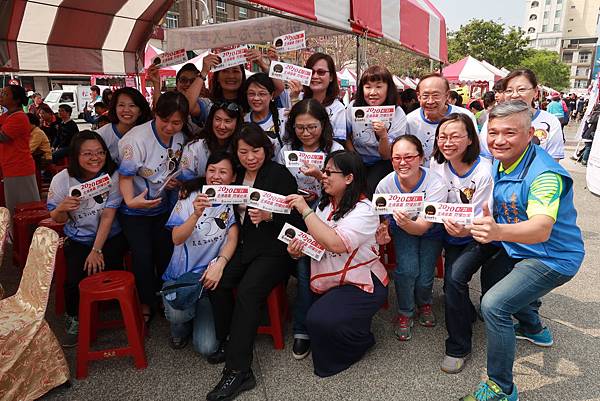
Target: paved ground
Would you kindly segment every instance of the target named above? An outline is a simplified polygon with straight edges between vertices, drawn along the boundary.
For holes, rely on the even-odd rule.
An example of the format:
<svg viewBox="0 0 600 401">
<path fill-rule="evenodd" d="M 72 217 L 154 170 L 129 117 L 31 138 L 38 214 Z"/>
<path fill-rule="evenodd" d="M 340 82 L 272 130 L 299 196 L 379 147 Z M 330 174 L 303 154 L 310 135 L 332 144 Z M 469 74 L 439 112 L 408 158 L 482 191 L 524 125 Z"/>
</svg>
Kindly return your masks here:
<svg viewBox="0 0 600 401">
<path fill-rule="evenodd" d="M 395 339 L 391 323 L 395 303 L 391 295 L 391 309 L 378 312 L 373 323 L 377 344 L 362 361 L 344 372 L 328 379 L 321 379 L 312 374 L 312 360 L 295 361 L 291 355 L 291 336 L 288 324 L 286 349 L 282 351 L 273 350 L 270 337 L 260 335 L 255 346 L 254 371 L 258 380 L 257 388 L 241 396 L 239 400 L 309 401 L 314 400 L 456 400 L 471 390 L 485 374 L 485 332 L 482 322 L 475 324 L 473 357 L 461 375 L 447 375 L 440 371 L 439 364 L 443 355 L 445 334 L 443 319 L 441 281 L 435 280 L 435 311 L 441 324 L 430 329 L 416 327 L 412 341 L 403 344 Z M 528 343 L 519 343 L 515 371 L 522 401 L 600 401 L 600 275 L 597 266 L 600 256 L 600 200 L 585 189 L 585 169 L 569 159 L 562 162 L 574 177 L 578 221 L 584 232 L 587 255 L 582 269 L 573 280 L 545 297 L 541 313 L 555 335 L 555 345 L 550 349 L 542 349 Z M 220 368 L 209 365 L 193 352 L 190 346 L 183 350 L 173 351 L 167 346 L 168 324 L 162 317 L 153 322 L 146 344 L 149 367 L 141 371 L 135 370 L 129 357 L 92 363 L 89 378 L 81 381 L 73 380 L 71 389 L 59 388 L 44 396 L 43 400 L 202 400 L 219 378 Z M 9 294 L 16 290 L 20 273 L 5 260 L 0 276 Z M 53 301 L 50 302 L 47 318 L 58 336 L 62 336 L 62 320 L 53 315 Z M 124 341 L 124 335 L 107 332 L 99 338 L 102 343 L 113 344 Z M 74 374 L 75 353 L 72 349 L 65 352 Z M 479 283 L 474 283 L 472 298 L 477 304 Z M 289 292 L 292 303 L 294 283 L 292 279 Z"/>
</svg>

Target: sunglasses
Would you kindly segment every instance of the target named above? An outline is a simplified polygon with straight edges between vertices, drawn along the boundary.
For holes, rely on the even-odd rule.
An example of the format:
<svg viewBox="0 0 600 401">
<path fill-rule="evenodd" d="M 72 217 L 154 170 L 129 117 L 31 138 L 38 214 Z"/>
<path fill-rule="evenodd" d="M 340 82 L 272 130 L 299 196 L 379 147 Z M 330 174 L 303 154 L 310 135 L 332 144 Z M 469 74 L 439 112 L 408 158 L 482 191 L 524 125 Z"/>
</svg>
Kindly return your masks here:
<svg viewBox="0 0 600 401">
<path fill-rule="evenodd" d="M 167 168 L 167 173 L 170 174 L 176 170 L 178 166 L 183 152 L 181 149 L 179 154 L 171 148 L 169 148 L 167 152 L 168 157 Z M 181 148 L 183 147 L 181 144 Z"/>
<path fill-rule="evenodd" d="M 328 177 L 331 177 L 332 174 L 340 174 L 344 175 L 345 174 L 341 171 L 337 171 L 326 169 L 322 169 L 324 170 L 320 171 Z"/>
<path fill-rule="evenodd" d="M 219 101 L 214 103 L 213 108 L 218 109 L 225 109 L 232 112 L 236 112 L 239 113 L 241 109 L 239 105 L 233 102 L 221 101 Z"/>
</svg>

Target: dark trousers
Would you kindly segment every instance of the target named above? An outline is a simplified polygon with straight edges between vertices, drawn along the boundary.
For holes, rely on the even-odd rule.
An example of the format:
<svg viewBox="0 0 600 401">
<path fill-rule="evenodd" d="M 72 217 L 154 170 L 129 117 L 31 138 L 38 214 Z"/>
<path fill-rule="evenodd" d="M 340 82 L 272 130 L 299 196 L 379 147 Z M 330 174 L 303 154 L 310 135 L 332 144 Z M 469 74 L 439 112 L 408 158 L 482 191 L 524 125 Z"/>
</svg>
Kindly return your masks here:
<svg viewBox="0 0 600 401">
<path fill-rule="evenodd" d="M 372 196 L 379 182 L 388 174 L 394 170 L 390 161 L 390 160 L 380 160 L 374 164 L 366 167 L 367 171 L 367 192 L 366 196 L 370 199 Z"/>
<path fill-rule="evenodd" d="M 259 256 L 247 263 L 242 263 L 241 252 L 242 245 L 239 246 L 231 261 L 223 271 L 223 275 L 217 288 L 209 293 L 214 315 L 216 336 L 219 341 L 225 341 L 229 335 L 229 339 L 226 349 L 226 367 L 238 371 L 246 371 L 250 369 L 253 355 L 253 346 L 267 296 L 276 285 L 284 281 L 288 276 L 291 259 L 286 256 Z M 234 301 L 233 288 L 238 288 Z"/>
<path fill-rule="evenodd" d="M 169 213 L 156 216 L 136 216 L 119 214 L 119 220 L 130 247 L 132 255 L 132 267 L 139 296 L 142 304 L 153 306 L 156 300 L 156 293 L 163 286 L 161 277 L 169 263 L 173 252 L 173 244 L 170 231 L 165 228 Z"/>
<path fill-rule="evenodd" d="M 388 290 L 373 274 L 374 293 L 368 293 L 353 285 L 346 285 L 333 288 L 315 300 L 308 312 L 306 323 L 310 337 L 314 370 L 315 374 L 321 377 L 326 377 L 334 375 L 346 369 L 361 359 L 368 349 L 376 343 L 371 330 L 372 318 L 387 300 Z"/>
<path fill-rule="evenodd" d="M 52 161 L 53 163 L 57 163 L 63 159 L 63 158 L 68 156 L 69 152 L 69 147 L 65 147 L 55 150 L 52 154 Z"/>
<path fill-rule="evenodd" d="M 510 271 L 517 260 L 510 258 L 503 248 L 493 244 L 483 244 L 473 241 L 467 245 L 457 246 L 446 244 L 445 271 L 444 289 L 445 293 L 445 320 L 448 337 L 446 341 L 446 355 L 454 357 L 464 357 L 471 352 L 472 342 L 472 324 L 475 319 L 475 310 L 469 295 L 469 284 L 473 276 L 483 264 L 486 274 L 482 270 L 481 279 L 482 293 L 485 294 L 490 288 Z"/>
<path fill-rule="evenodd" d="M 66 313 L 71 316 L 77 316 L 79 305 L 79 290 L 78 285 L 87 276 L 87 272 L 84 267 L 86 259 L 92 250 L 92 246 L 69 239 L 65 239 L 64 252 L 67 266 L 66 279 L 64 286 Z M 102 250 L 105 264 L 105 270 L 121 270 L 123 267 L 123 260 L 124 254 L 127 248 L 127 243 L 123 234 L 119 233 L 111 238 L 107 239 Z"/>
</svg>

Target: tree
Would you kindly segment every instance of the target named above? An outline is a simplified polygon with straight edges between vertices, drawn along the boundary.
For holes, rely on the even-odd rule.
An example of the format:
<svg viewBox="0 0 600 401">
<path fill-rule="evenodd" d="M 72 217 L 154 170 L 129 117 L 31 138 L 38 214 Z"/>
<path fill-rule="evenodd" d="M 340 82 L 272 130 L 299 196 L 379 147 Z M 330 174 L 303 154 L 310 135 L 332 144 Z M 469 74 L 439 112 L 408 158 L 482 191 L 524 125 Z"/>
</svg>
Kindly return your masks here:
<svg viewBox="0 0 600 401">
<path fill-rule="evenodd" d="M 568 88 L 570 85 L 569 79 L 570 73 L 569 66 L 560 60 L 559 55 L 554 51 L 529 49 L 528 51 L 529 55 L 522 61 L 521 66 L 530 69 L 535 73 L 539 83 L 543 85 L 548 86 L 557 90 L 562 90 Z"/>
<path fill-rule="evenodd" d="M 499 68 L 504 67 L 508 69 L 512 69 L 520 64 L 523 59 L 527 56 L 527 49 L 528 41 L 524 36 L 524 32 L 520 28 L 514 27 L 507 28 L 505 24 L 492 21 L 487 21 L 476 19 L 472 19 L 466 25 L 462 26 L 457 31 L 449 33 L 448 44 L 449 61 L 453 63 L 469 55 L 477 59 L 486 61 L 494 65 Z"/>
</svg>

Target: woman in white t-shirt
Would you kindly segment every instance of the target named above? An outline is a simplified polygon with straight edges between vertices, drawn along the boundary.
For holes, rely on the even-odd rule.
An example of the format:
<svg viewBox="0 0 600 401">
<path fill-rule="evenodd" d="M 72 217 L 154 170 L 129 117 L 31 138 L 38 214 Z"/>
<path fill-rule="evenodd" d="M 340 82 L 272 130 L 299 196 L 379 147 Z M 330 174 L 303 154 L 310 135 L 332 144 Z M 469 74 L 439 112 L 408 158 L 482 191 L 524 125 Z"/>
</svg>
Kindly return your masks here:
<svg viewBox="0 0 600 401">
<path fill-rule="evenodd" d="M 503 79 L 503 101 L 518 100 L 522 100 L 531 107 L 532 117 L 532 126 L 535 130 L 532 142 L 537 144 L 545 150 L 551 156 L 557 161 L 564 158 L 564 144 L 561 124 L 557 117 L 544 110 L 534 108 L 533 100 L 538 98 L 539 92 L 537 79 L 534 73 L 528 69 L 521 69 L 513 71 Z M 481 155 L 489 159 L 493 158 L 487 146 L 487 120 L 483 126 L 479 135 L 481 150 Z"/>
<path fill-rule="evenodd" d="M 355 100 L 350 103 L 347 112 L 347 125 L 349 129 L 347 148 L 356 151 L 361 157 L 367 168 L 368 196 L 372 195 L 377 185 L 382 178 L 392 171 L 392 164 L 390 163 L 391 143 L 400 136 L 405 134 L 406 128 L 406 116 L 402 108 L 397 106 L 397 90 L 391 74 L 385 67 L 377 66 L 371 66 L 363 73 L 359 82 Z M 367 106 L 394 106 L 395 110 L 391 123 L 377 120 L 355 122 L 357 112 L 354 108 Z"/>
<path fill-rule="evenodd" d="M 482 216 L 484 207 L 488 206 L 492 198 L 493 187 L 492 166 L 488 160 L 479 155 L 480 150 L 477 132 L 470 118 L 463 114 L 454 113 L 443 118 L 438 125 L 430 170 L 441 176 L 448 192 L 448 202 L 474 205 L 475 218 Z M 448 373 L 457 373 L 461 371 L 471 350 L 472 323 L 475 317 L 475 310 L 469 298 L 469 282 L 482 263 L 476 258 L 472 258 L 475 254 L 474 249 L 480 246 L 471 236 L 468 228 L 448 218 L 444 225 L 446 233 L 444 242 L 445 256 L 444 286 L 445 296 L 445 321 L 448 334 L 445 357 L 441 366 L 442 370 Z"/>
<path fill-rule="evenodd" d="M 287 196 L 288 203 L 302 215 L 308 232 L 326 250 L 320 261 L 311 260 L 311 290 L 317 297 L 307 313 L 306 324 L 311 342 L 314 371 L 320 377 L 332 376 L 348 368 L 359 360 L 376 343 L 371 330 L 371 320 L 387 299 L 388 275 L 379 259 L 376 235 L 380 218 L 374 213 L 371 203 L 364 195 L 366 188 L 366 171 L 360 158 L 356 153 L 341 150 L 331 153 L 326 160 L 323 182 L 323 196 L 315 212 L 300 194 Z M 294 259 L 302 256 L 302 244 L 296 238 L 288 244 L 288 251 Z"/>
<path fill-rule="evenodd" d="M 395 333 L 399 340 L 406 341 L 411 339 L 414 320 L 417 314 L 420 325 L 427 327 L 435 326 L 436 320 L 432 310 L 432 293 L 435 265 L 442 248 L 443 231 L 440 224 L 428 222 L 418 215 L 395 210 L 391 219 L 384 220 L 383 225 L 389 225 L 396 256 L 396 267 L 394 275 L 398 308 L 398 319 Z M 391 154 L 394 171 L 382 179 L 377 186 L 375 193 L 424 193 L 424 200 L 431 202 L 445 202 L 447 198 L 447 190 L 440 176 L 423 167 L 424 150 L 420 140 L 416 136 L 408 134 L 398 137 L 392 144 Z"/>
</svg>

